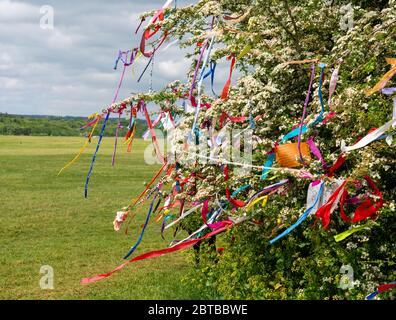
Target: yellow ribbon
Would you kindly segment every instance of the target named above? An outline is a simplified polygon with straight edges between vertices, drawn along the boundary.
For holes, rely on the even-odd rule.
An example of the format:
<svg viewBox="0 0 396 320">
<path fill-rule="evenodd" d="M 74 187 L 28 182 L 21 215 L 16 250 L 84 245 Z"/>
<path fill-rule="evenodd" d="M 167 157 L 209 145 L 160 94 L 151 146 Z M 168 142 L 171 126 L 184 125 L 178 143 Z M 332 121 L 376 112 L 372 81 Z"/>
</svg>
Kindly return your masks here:
<svg viewBox="0 0 396 320">
<path fill-rule="evenodd" d="M 249 209 L 254 206 L 256 204 L 263 200 L 262 207 L 265 207 L 268 201 L 268 195 L 260 197 L 252 202 L 247 206 L 247 210 L 251 210 Z"/>
<path fill-rule="evenodd" d="M 136 130 L 136 125 L 134 125 L 134 128 L 131 135 L 124 143 L 126 144 L 130 144 L 134 138 L 134 137 Z"/>
<path fill-rule="evenodd" d="M 262 203 L 262 207 L 265 207 L 268 201 L 269 197 L 268 195 L 266 196 L 265 196 Z"/>
<path fill-rule="evenodd" d="M 100 121 L 101 115 L 98 113 L 94 113 L 88 117 L 88 119 L 92 119 L 96 116 L 97 120 L 92 129 L 85 143 L 81 148 L 78 154 L 66 165 L 59 171 L 58 176 L 65 170 L 77 161 L 83 153 L 90 143 L 94 132 L 97 126 Z"/>
<path fill-rule="evenodd" d="M 365 93 L 367 97 L 384 88 L 387 83 L 396 73 L 396 58 L 386 58 L 386 62 L 389 64 L 395 66 L 388 71 L 372 89 L 369 89 L 365 90 Z"/>
</svg>

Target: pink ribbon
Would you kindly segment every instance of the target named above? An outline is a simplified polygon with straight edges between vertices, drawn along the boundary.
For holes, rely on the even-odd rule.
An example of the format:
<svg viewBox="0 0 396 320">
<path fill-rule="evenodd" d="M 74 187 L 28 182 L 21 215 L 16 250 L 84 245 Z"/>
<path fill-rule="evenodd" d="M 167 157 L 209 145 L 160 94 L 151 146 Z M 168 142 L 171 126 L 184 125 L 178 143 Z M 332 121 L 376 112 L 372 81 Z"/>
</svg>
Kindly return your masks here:
<svg viewBox="0 0 396 320">
<path fill-rule="evenodd" d="M 310 137 L 307 141 L 308 146 L 309 146 L 312 153 L 321 161 L 323 169 L 327 170 L 328 166 L 323 157 L 320 151 L 316 145 L 313 139 L 313 137 Z"/>
<path fill-rule="evenodd" d="M 203 203 L 201 214 L 204 222 L 207 226 L 213 230 L 216 230 L 224 227 L 228 225 L 232 225 L 232 222 L 228 220 L 217 222 L 212 224 L 208 224 L 207 221 L 207 215 L 209 211 L 209 200 L 205 200 Z"/>
</svg>

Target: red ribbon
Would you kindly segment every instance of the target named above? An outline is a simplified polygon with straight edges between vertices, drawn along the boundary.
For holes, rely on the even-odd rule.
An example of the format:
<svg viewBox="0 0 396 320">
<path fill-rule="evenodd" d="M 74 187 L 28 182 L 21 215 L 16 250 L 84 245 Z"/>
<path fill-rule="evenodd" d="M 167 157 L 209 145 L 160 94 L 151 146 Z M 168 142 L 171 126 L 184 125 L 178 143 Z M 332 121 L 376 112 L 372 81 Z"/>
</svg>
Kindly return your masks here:
<svg viewBox="0 0 396 320">
<path fill-rule="evenodd" d="M 156 134 L 152 122 L 148 113 L 147 107 L 143 101 L 141 103 L 143 106 L 143 108 L 150 133 L 152 137 L 152 140 L 155 151 L 157 156 L 161 163 L 166 163 L 166 160 L 162 154 L 161 155 L 161 150 L 157 140 Z"/>
<path fill-rule="evenodd" d="M 239 116 L 237 117 L 229 116 L 224 110 L 221 115 L 219 120 L 220 122 L 220 128 L 223 128 L 225 123 L 227 119 L 234 123 L 242 123 L 247 121 L 248 119 L 248 118 L 244 116 Z"/>
<path fill-rule="evenodd" d="M 331 196 L 326 204 L 324 205 L 316 212 L 317 220 L 322 219 L 322 224 L 324 229 L 327 229 L 330 223 L 330 219 L 331 211 L 340 193 L 346 185 L 347 181 L 344 181 Z"/>
<path fill-rule="evenodd" d="M 81 284 L 87 284 L 99 281 L 109 277 L 116 272 L 124 268 L 127 264 L 143 260 L 150 259 L 181 250 L 187 248 L 191 247 L 201 241 L 210 238 L 227 230 L 230 226 L 226 226 L 208 234 L 201 238 L 190 240 L 176 245 L 176 246 L 160 250 L 151 251 L 138 256 L 124 263 L 117 267 L 113 270 L 107 273 L 99 275 L 89 278 L 85 278 L 81 280 Z"/>
<path fill-rule="evenodd" d="M 226 188 L 226 196 L 229 202 L 234 206 L 240 208 L 244 207 L 248 204 L 243 201 L 235 199 L 232 198 L 231 195 L 229 188 Z M 228 165 L 225 165 L 223 170 L 224 174 L 224 180 L 226 183 L 229 179 L 229 170 Z"/>
<path fill-rule="evenodd" d="M 379 289 L 377 290 L 379 294 L 381 293 L 389 290 L 396 287 L 396 284 L 383 284 L 385 285 L 381 285 L 377 288 Z"/>
<path fill-rule="evenodd" d="M 328 170 L 328 175 L 329 177 L 333 177 L 334 176 L 334 172 L 337 170 L 344 164 L 346 160 L 346 156 L 345 154 L 341 154 L 334 165 Z"/>
<path fill-rule="evenodd" d="M 246 206 L 248 204 L 243 201 L 235 199 L 232 198 L 231 195 L 230 191 L 227 187 L 226 190 L 226 196 L 229 202 L 236 207 L 241 208 Z"/>
<path fill-rule="evenodd" d="M 322 123 L 325 124 L 330 120 L 337 115 L 336 112 L 330 112 L 330 114 L 329 112 L 325 118 Z"/>
<path fill-rule="evenodd" d="M 383 198 L 382 194 L 373 181 L 369 176 L 365 176 L 364 178 L 372 189 L 374 190 L 374 195 L 379 197 L 381 199 L 374 205 L 371 199 L 369 198 L 359 205 L 355 212 L 354 216 L 351 220 L 345 213 L 343 206 L 348 196 L 347 190 L 344 191 L 341 200 L 340 206 L 341 216 L 344 221 L 353 223 L 364 220 L 370 217 L 378 211 L 383 205 Z"/>
<path fill-rule="evenodd" d="M 157 47 L 153 48 L 153 50 L 148 52 L 145 52 L 146 42 L 146 40 L 148 40 L 154 35 L 161 29 L 161 26 L 156 26 L 154 30 L 155 31 L 150 32 L 150 29 L 146 29 L 143 34 L 141 40 L 140 46 L 140 50 L 144 57 L 151 58 L 152 56 L 159 48 L 164 42 L 168 36 L 168 32 L 164 30 L 164 33 L 157 46 Z M 162 9 L 161 8 L 156 14 L 150 24 L 155 23 L 159 18 L 159 22 L 164 20 L 164 14 Z"/>
<path fill-rule="evenodd" d="M 231 60 L 231 65 L 230 70 L 229 77 L 224 87 L 221 95 L 221 99 L 223 100 L 227 100 L 231 84 L 232 77 L 233 71 L 236 61 L 236 59 L 234 55 L 232 53 L 227 59 L 227 60 Z"/>
<path fill-rule="evenodd" d="M 99 121 L 100 121 L 101 118 L 97 117 L 95 117 L 95 119 L 87 123 L 86 125 L 81 128 L 81 129 L 85 129 L 92 126 Z"/>
<path fill-rule="evenodd" d="M 220 128 L 223 128 L 228 115 L 227 114 L 224 110 L 221 115 L 219 120 L 220 122 Z"/>
<path fill-rule="evenodd" d="M 225 165 L 223 170 L 224 176 L 224 180 L 227 181 L 229 180 L 229 170 L 228 165 Z"/>
</svg>

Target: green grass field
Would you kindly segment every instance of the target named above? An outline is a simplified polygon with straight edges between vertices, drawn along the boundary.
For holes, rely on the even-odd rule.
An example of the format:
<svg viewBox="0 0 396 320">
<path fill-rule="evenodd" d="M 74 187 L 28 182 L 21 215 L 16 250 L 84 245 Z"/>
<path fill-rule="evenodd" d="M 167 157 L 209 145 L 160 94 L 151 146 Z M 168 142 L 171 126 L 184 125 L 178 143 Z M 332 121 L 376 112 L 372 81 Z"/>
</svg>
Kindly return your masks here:
<svg viewBox="0 0 396 320">
<path fill-rule="evenodd" d="M 0 299 L 191 299 L 193 293 L 181 284 L 181 278 L 189 268 L 186 259 L 188 252 L 181 252 L 154 259 L 131 264 L 108 279 L 89 285 L 80 285 L 81 278 L 107 272 L 123 262 L 122 258 L 137 238 L 147 210 L 139 211 L 129 235 L 114 232 L 112 223 L 116 211 L 126 205 L 144 189 L 143 183 L 150 180 L 157 167 L 146 165 L 143 158 L 143 152 L 147 142 L 136 140 L 132 154 L 127 154 L 123 145 L 119 150 L 116 167 L 111 167 L 111 157 L 114 138 L 106 138 L 96 163 L 90 186 L 89 199 L 83 198 L 83 189 L 92 153 L 95 147 L 94 142 L 79 161 L 61 176 L 57 177 L 58 170 L 74 156 L 84 142 L 84 138 L 26 137 L 0 136 L 0 237 L 1 241 L 0 264 Z M 155 249 L 166 248 L 171 238 L 171 233 L 166 234 L 167 242 L 160 238 L 160 225 L 153 221 L 147 230 L 143 242 L 134 255 Z M 43 264 L 54 267 L 54 290 L 43 290 L 39 288 L 40 268 Z"/>
</svg>

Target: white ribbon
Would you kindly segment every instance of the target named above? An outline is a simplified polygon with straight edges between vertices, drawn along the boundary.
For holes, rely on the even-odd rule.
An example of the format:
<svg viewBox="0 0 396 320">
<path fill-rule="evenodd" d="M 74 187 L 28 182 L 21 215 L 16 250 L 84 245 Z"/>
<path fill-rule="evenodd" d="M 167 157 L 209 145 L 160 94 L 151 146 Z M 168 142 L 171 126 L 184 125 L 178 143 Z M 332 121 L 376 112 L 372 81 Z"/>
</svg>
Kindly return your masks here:
<svg viewBox="0 0 396 320">
<path fill-rule="evenodd" d="M 309 215 L 311 215 L 315 214 L 319 208 L 320 208 L 325 204 L 326 204 L 331 196 L 341 185 L 344 181 L 345 180 L 335 180 L 331 182 L 330 183 L 330 184 L 324 186 L 324 190 L 319 200 L 313 208 Z M 309 208 L 313 206 L 314 204 L 321 186 L 321 183 L 315 185 L 311 183 L 308 189 L 307 196 L 307 203 L 306 207 Z M 337 203 L 340 201 L 338 200 L 335 202 Z"/>
<path fill-rule="evenodd" d="M 179 222 L 183 219 L 185 218 L 196 211 L 197 210 L 203 205 L 201 204 L 191 209 L 176 220 L 166 226 L 165 229 L 168 229 Z"/>
<path fill-rule="evenodd" d="M 330 108 L 331 104 L 332 97 L 335 91 L 337 85 L 339 74 L 339 67 L 338 67 L 336 68 L 335 68 L 332 74 L 330 82 L 329 93 L 329 95 L 328 104 Z"/>
<path fill-rule="evenodd" d="M 348 152 L 362 148 L 366 146 L 380 137 L 388 130 L 393 126 L 393 128 L 396 124 L 396 117 L 381 127 L 372 132 L 367 135 L 354 145 L 350 146 L 345 146 L 345 141 L 342 141 L 341 146 L 341 150 L 343 153 Z"/>
</svg>

